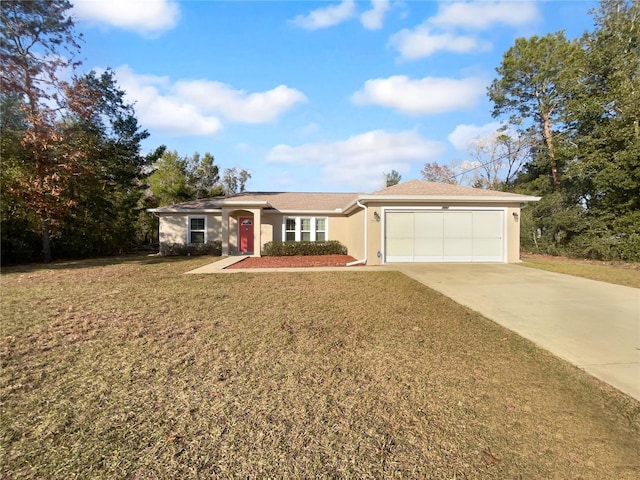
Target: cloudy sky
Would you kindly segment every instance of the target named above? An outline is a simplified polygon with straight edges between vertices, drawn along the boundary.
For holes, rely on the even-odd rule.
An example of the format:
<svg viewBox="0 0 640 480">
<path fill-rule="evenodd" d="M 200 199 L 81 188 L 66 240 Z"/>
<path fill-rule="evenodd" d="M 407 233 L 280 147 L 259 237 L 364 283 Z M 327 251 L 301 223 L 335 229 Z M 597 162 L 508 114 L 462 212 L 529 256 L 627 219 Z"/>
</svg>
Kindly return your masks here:
<svg viewBox="0 0 640 480">
<path fill-rule="evenodd" d="M 152 134 L 143 146 L 150 151 L 163 144 L 183 155 L 211 152 L 220 166 L 247 168 L 253 174 L 247 189 L 255 191 L 372 191 L 383 187 L 383 173 L 398 170 L 404 180 L 418 178 L 425 161 L 446 164 L 465 160 L 467 141 L 497 129 L 486 92 L 504 53 L 517 38 L 564 30 L 570 39 L 593 27 L 589 11 L 596 3 L 584 1 L 556 1 L 456 2 L 375 0 L 371 1 L 272 1 L 73 0 L 77 29 L 84 34 L 83 54 L 85 68 L 113 68 L 142 126 Z"/>
</svg>

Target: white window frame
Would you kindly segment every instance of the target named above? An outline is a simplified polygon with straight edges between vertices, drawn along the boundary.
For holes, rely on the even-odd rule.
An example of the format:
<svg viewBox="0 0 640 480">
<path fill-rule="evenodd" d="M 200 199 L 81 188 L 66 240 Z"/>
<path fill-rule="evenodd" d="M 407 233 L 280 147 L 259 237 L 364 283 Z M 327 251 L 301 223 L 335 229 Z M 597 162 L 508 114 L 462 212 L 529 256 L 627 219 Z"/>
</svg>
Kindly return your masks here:
<svg viewBox="0 0 640 480">
<path fill-rule="evenodd" d="M 292 231 L 286 229 L 287 220 L 293 219 L 295 222 L 295 242 L 301 242 L 302 232 L 301 228 L 302 224 L 302 219 L 310 219 L 311 222 L 310 241 L 316 241 L 317 229 L 317 219 L 324 219 L 325 227 L 323 231 L 325 236 L 325 242 L 329 239 L 328 217 L 321 216 L 317 217 L 316 216 L 304 216 L 287 216 L 283 218 L 282 229 L 282 237 L 283 241 L 286 241 L 286 233 Z"/>
<path fill-rule="evenodd" d="M 293 232 L 294 234 L 294 240 L 292 241 L 298 241 L 299 237 L 297 232 L 299 231 L 299 218 L 293 217 L 285 217 L 283 221 L 283 232 L 282 237 L 283 241 L 288 241 L 287 238 L 287 233 Z M 294 220 L 294 229 L 292 230 L 287 229 L 287 220 Z"/>
<path fill-rule="evenodd" d="M 189 245 L 198 245 L 191 242 L 192 232 L 204 232 L 204 240 L 203 244 L 206 244 L 208 240 L 207 235 L 207 215 L 195 215 L 193 216 L 188 216 L 187 221 L 187 234 L 186 243 Z M 204 219 L 204 229 L 202 230 L 200 229 L 192 230 L 191 225 L 191 219 Z"/>
</svg>

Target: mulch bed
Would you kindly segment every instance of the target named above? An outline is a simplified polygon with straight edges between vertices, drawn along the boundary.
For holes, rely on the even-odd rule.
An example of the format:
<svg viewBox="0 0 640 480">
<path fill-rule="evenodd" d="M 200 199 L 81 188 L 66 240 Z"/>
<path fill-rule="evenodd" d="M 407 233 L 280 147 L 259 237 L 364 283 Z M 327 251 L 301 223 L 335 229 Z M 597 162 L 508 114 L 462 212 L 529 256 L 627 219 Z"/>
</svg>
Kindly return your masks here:
<svg viewBox="0 0 640 480">
<path fill-rule="evenodd" d="M 342 267 L 351 262 L 356 261 L 356 259 L 348 255 L 317 255 L 315 256 L 296 256 L 262 257 L 249 257 L 226 268 L 229 269 L 266 268 L 287 268 L 296 267 L 300 268 L 309 267 Z"/>
</svg>

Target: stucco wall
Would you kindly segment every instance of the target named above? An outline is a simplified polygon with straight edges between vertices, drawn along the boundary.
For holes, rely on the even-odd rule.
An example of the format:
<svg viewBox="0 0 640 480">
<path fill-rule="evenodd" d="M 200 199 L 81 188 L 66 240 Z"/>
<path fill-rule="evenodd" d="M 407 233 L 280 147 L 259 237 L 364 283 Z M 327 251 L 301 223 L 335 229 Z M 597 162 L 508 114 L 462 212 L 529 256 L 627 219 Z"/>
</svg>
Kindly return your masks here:
<svg viewBox="0 0 640 480">
<path fill-rule="evenodd" d="M 364 254 L 363 236 L 362 211 L 358 211 L 347 217 L 341 216 L 330 218 L 330 234 L 329 239 L 338 241 L 347 247 L 348 254 L 357 259 L 361 259 Z"/>
<path fill-rule="evenodd" d="M 189 216 L 184 214 L 161 214 L 159 217 L 159 243 L 182 244 L 187 243 L 188 223 Z M 193 217 L 206 217 L 207 234 L 207 241 L 221 240 L 221 235 L 222 227 L 220 215 L 206 214 L 194 214 Z"/>
<path fill-rule="evenodd" d="M 333 215 L 335 216 L 317 215 L 327 217 L 328 239 L 339 241 L 348 248 L 348 254 L 359 260 L 364 258 L 365 253 L 364 242 L 364 209 L 357 209 L 350 216 Z M 367 210 L 367 265 L 378 265 L 381 261 L 377 254 L 382 249 L 382 221 L 375 218 L 375 214 L 382 218 L 384 204 L 369 202 Z M 520 203 L 501 206 L 506 208 L 505 212 L 506 232 L 506 261 L 510 263 L 518 262 L 520 255 L 520 222 L 521 218 Z M 189 216 L 185 214 L 159 214 L 159 239 L 161 243 L 186 243 Z M 260 252 L 266 242 L 273 241 L 283 241 L 282 227 L 285 216 L 280 214 L 267 214 L 263 212 L 261 219 L 260 242 Z M 218 214 L 195 214 L 191 216 L 207 216 L 207 241 L 222 240 L 222 217 Z M 249 211 L 234 211 L 229 217 L 229 249 L 231 254 L 237 253 L 237 218 L 244 215 L 251 216 Z M 414 203 L 394 204 L 393 207 L 449 206 L 474 208 L 489 207 L 496 208 L 496 204 L 486 203 L 462 204 L 458 203 L 444 204 L 440 203 L 432 204 L 425 203 L 418 205 Z M 309 216 L 307 215 L 290 215 L 294 216 Z"/>
<path fill-rule="evenodd" d="M 508 208 L 507 209 L 506 217 L 507 229 L 507 263 L 516 263 L 520 261 L 520 246 L 521 210 L 519 206 L 513 206 Z"/>
</svg>

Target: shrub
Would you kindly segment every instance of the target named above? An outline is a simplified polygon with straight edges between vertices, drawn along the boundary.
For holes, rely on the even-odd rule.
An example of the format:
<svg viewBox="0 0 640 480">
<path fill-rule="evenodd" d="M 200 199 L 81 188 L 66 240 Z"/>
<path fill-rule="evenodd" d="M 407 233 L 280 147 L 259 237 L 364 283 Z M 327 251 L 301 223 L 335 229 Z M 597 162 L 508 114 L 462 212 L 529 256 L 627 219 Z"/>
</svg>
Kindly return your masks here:
<svg viewBox="0 0 640 480">
<path fill-rule="evenodd" d="M 189 244 L 167 243 L 160 243 L 160 254 L 163 256 L 187 256 L 206 255 L 221 256 L 221 241 L 217 240 L 201 244 Z"/>
<path fill-rule="evenodd" d="M 272 241 L 265 244 L 263 251 L 263 256 L 298 256 L 321 255 L 332 255 L 336 254 L 343 255 L 347 254 L 347 248 L 338 241 L 304 241 L 300 242 L 292 241 Z"/>
</svg>

